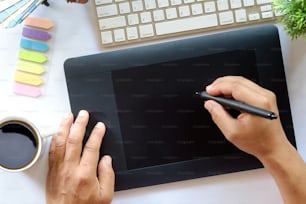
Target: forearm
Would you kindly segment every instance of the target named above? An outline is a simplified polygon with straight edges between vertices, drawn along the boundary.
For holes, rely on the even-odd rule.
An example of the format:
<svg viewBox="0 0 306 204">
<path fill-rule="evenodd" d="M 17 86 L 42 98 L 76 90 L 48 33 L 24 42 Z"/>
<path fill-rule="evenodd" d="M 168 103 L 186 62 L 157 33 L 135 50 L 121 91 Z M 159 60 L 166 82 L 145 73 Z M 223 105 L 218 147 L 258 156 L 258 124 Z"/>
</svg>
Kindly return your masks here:
<svg viewBox="0 0 306 204">
<path fill-rule="evenodd" d="M 269 155 L 263 156 L 259 158 L 265 167 L 271 174 L 274 178 L 279 188 L 282 195 L 283 199 L 286 204 L 295 204 L 306 203 L 306 165 L 302 158 L 291 144 L 287 141 L 280 147 L 276 151 Z"/>
</svg>

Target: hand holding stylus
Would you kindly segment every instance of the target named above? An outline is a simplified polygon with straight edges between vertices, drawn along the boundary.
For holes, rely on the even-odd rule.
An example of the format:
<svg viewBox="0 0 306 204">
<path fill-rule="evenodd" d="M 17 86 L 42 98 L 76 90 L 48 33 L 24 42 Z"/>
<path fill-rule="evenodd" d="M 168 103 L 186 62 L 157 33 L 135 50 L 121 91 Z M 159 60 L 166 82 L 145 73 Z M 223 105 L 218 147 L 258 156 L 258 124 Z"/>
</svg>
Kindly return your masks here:
<svg viewBox="0 0 306 204">
<path fill-rule="evenodd" d="M 242 150 L 257 157 L 274 178 L 281 192 L 285 204 L 305 203 L 306 199 L 306 195 L 305 191 L 306 185 L 306 164 L 296 150 L 287 139 L 279 119 L 271 120 L 266 119 L 247 112 L 242 112 L 237 118 L 233 118 L 225 109 L 223 106 L 214 100 L 207 100 L 204 105 L 211 115 L 213 120 L 223 133 L 228 140 Z M 230 96 L 234 99 L 250 105 L 272 111 L 274 113 L 278 114 L 275 94 L 242 77 L 232 76 L 228 76 L 219 78 L 206 88 L 208 94 L 214 96 L 224 95 L 225 96 Z"/>
<path fill-rule="evenodd" d="M 274 146 L 281 139 L 285 140 L 286 138 L 279 119 L 272 120 L 268 120 L 262 117 L 259 117 L 253 113 L 248 113 L 251 111 L 242 111 L 237 118 L 234 118 L 227 112 L 225 107 L 216 101 L 220 99 L 219 97 L 213 97 L 222 95 L 229 96 L 236 101 L 230 100 L 230 102 L 234 102 L 232 105 L 239 101 L 238 105 L 247 104 L 257 109 L 267 113 L 267 117 L 276 115 L 278 111 L 276 103 L 276 98 L 274 93 L 259 86 L 251 81 L 241 77 L 231 76 L 219 78 L 206 88 L 207 94 L 214 100 L 207 100 L 205 103 L 205 107 L 211 114 L 214 121 L 223 133 L 227 139 L 233 143 L 242 150 L 259 157 L 263 154 L 265 154 L 271 150 L 271 146 Z M 221 98 L 225 103 L 228 99 Z M 225 104 L 226 107 L 231 104 Z"/>
</svg>

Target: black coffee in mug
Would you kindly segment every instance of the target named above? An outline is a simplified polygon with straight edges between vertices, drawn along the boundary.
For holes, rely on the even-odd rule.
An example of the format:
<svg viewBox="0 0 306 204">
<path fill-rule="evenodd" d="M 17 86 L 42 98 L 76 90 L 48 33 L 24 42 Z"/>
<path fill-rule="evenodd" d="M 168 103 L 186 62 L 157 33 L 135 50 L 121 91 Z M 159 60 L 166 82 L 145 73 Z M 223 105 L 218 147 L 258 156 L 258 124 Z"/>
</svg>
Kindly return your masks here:
<svg viewBox="0 0 306 204">
<path fill-rule="evenodd" d="M 8 170 L 21 169 L 31 164 L 36 157 L 40 148 L 38 148 L 39 144 L 39 135 L 37 135 L 37 131 L 30 125 L 23 121 L 13 120 L 9 120 L 11 121 L 6 121 L 0 125 L 0 166 Z"/>
</svg>

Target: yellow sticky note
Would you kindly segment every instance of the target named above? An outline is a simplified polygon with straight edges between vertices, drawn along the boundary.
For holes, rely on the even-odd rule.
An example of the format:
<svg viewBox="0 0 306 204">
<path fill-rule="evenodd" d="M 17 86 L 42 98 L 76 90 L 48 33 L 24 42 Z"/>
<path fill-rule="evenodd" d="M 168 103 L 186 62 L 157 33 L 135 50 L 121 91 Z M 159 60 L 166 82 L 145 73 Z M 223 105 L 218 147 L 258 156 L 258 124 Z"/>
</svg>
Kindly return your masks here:
<svg viewBox="0 0 306 204">
<path fill-rule="evenodd" d="M 44 67 L 38 64 L 34 63 L 32 63 L 24 61 L 18 61 L 16 65 L 16 70 L 21 71 L 22 71 L 26 72 L 40 75 L 44 73 L 45 71 Z"/>
<path fill-rule="evenodd" d="M 19 50 L 18 57 L 20 59 L 33 62 L 37 63 L 41 63 L 41 64 L 46 62 L 48 60 L 46 56 L 44 54 L 37 52 L 25 50 Z"/>
<path fill-rule="evenodd" d="M 31 85 L 38 86 L 44 83 L 43 82 L 43 81 L 41 77 L 37 75 L 25 73 L 16 71 L 14 75 L 14 80 L 17 82 Z"/>
</svg>

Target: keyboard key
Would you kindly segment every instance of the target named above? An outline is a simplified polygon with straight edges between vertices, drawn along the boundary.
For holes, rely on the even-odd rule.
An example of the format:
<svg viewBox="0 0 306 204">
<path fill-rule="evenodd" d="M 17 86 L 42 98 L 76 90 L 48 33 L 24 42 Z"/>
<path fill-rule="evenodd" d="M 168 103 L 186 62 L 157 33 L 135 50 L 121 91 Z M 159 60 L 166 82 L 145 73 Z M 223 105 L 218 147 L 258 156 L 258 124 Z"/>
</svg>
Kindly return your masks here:
<svg viewBox="0 0 306 204">
<path fill-rule="evenodd" d="M 211 1 L 207 2 L 204 3 L 205 12 L 208 13 L 215 12 L 216 11 L 215 2 Z"/>
<path fill-rule="evenodd" d="M 136 27 L 128 27 L 126 33 L 127 31 L 127 36 L 128 40 L 134 40 L 139 38 L 138 35 L 138 31 Z"/>
<path fill-rule="evenodd" d="M 264 4 L 271 3 L 274 1 L 272 0 L 256 0 L 257 4 Z"/>
<path fill-rule="evenodd" d="M 167 0 L 157 0 L 158 6 L 160 8 L 168 7 L 169 5 L 169 1 Z"/>
<path fill-rule="evenodd" d="M 165 19 L 164 13 L 163 10 L 155 10 L 153 13 L 154 22 L 155 21 L 161 21 Z"/>
<path fill-rule="evenodd" d="M 179 9 L 179 16 L 182 17 L 190 16 L 190 11 L 189 6 L 180 6 Z"/>
<path fill-rule="evenodd" d="M 241 22 L 246 22 L 247 20 L 246 10 L 244 9 L 239 9 L 235 10 L 235 18 L 236 22 L 240 23 Z"/>
<path fill-rule="evenodd" d="M 218 11 L 222 11 L 230 9 L 229 8 L 228 0 L 217 0 L 217 5 Z"/>
<path fill-rule="evenodd" d="M 221 25 L 226 25 L 234 23 L 234 21 L 233 12 L 231 11 L 225 11 L 227 12 L 223 12 L 219 13 L 220 26 Z"/>
<path fill-rule="evenodd" d="M 151 13 L 149 12 L 144 12 L 140 14 L 141 22 L 144 23 L 148 23 L 152 22 Z"/>
<path fill-rule="evenodd" d="M 191 9 L 192 15 L 198 15 L 203 13 L 203 7 L 201 3 L 196 3 L 198 4 L 192 4 Z"/>
<path fill-rule="evenodd" d="M 171 5 L 175 6 L 176 5 L 181 5 L 182 4 L 182 0 L 170 0 Z"/>
<path fill-rule="evenodd" d="M 136 0 L 138 1 L 132 1 L 132 8 L 134 12 L 143 11 L 143 4 L 141 0 Z"/>
<path fill-rule="evenodd" d="M 173 19 L 177 18 L 177 13 L 175 8 L 168 8 L 170 9 L 166 9 L 166 18 L 169 19 Z"/>
<path fill-rule="evenodd" d="M 242 7 L 242 3 L 241 0 L 230 0 L 230 5 L 232 9 L 241 8 Z"/>
<path fill-rule="evenodd" d="M 138 14 L 130 14 L 132 15 L 128 15 L 128 21 L 129 25 L 134 25 L 139 24 L 139 21 Z"/>
<path fill-rule="evenodd" d="M 245 7 L 254 6 L 255 4 L 254 0 L 243 0 L 243 3 Z"/>
<path fill-rule="evenodd" d="M 147 9 L 148 10 L 155 9 L 156 7 L 156 5 L 155 0 L 144 0 L 146 10 Z"/>
<path fill-rule="evenodd" d="M 95 0 L 96 5 L 107 4 L 112 3 L 112 0 Z"/>
<path fill-rule="evenodd" d="M 126 21 L 124 16 L 118 16 L 114 17 L 101 19 L 99 21 L 100 30 L 104 30 L 113 28 L 117 28 L 121 27 L 126 26 Z"/>
<path fill-rule="evenodd" d="M 260 19 L 260 17 L 259 13 L 252 13 L 254 14 L 249 14 L 249 16 L 248 16 L 250 21 L 252 21 Z"/>
<path fill-rule="evenodd" d="M 184 0 L 185 5 L 186 4 L 195 2 L 195 0 Z"/>
<path fill-rule="evenodd" d="M 268 11 L 266 12 L 262 12 L 262 18 L 266 19 L 267 18 L 272 18 L 273 16 L 273 12 L 272 11 Z"/>
<path fill-rule="evenodd" d="M 101 32 L 102 45 L 103 44 L 109 44 L 113 42 L 112 32 L 110 31 L 103 31 L 105 32 Z"/>
<path fill-rule="evenodd" d="M 268 11 L 272 11 L 272 5 L 264 5 L 260 7 L 260 10 L 263 12 Z"/>
<path fill-rule="evenodd" d="M 117 29 L 115 30 L 114 31 L 114 38 L 115 42 L 121 42 L 126 40 L 124 29 Z"/>
<path fill-rule="evenodd" d="M 118 14 L 117 6 L 114 4 L 112 5 L 105 5 L 98 7 L 97 8 L 97 13 L 98 17 L 104 17 L 113 16 Z"/>
<path fill-rule="evenodd" d="M 119 6 L 119 10 L 120 14 L 125 14 L 130 13 L 130 4 L 127 2 L 123 2 L 125 3 L 120 3 Z"/>
<path fill-rule="evenodd" d="M 157 23 L 155 24 L 156 32 L 157 35 L 163 35 L 168 34 L 175 33 L 192 30 L 203 28 L 213 27 L 218 25 L 217 15 L 215 14 L 208 14 L 210 15 L 206 15 L 193 17 L 169 21 Z"/>
<path fill-rule="evenodd" d="M 143 38 L 152 37 L 154 34 L 154 32 L 152 24 L 146 24 L 148 25 L 143 25 L 139 26 L 140 37 Z"/>
</svg>

